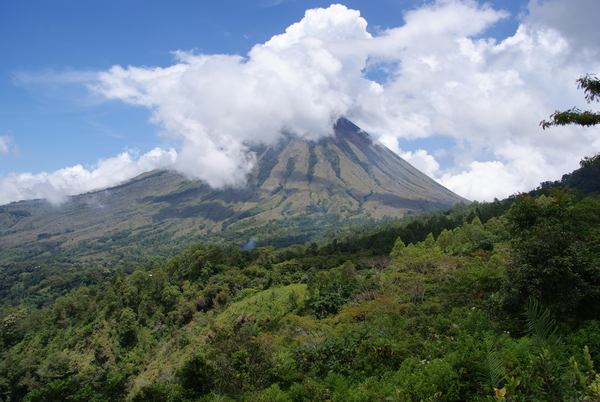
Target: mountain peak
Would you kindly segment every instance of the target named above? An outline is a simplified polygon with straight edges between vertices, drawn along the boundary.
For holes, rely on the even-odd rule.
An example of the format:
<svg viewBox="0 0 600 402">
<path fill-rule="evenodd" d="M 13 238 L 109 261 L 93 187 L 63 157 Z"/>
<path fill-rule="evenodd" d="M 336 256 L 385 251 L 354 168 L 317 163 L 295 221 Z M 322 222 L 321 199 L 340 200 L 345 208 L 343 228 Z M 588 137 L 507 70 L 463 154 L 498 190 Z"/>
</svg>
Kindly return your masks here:
<svg viewBox="0 0 600 402">
<path fill-rule="evenodd" d="M 334 136 L 326 137 L 314 142 L 291 138 L 287 138 L 276 146 L 268 148 L 257 155 L 258 163 L 250 178 L 251 183 L 261 189 L 270 191 L 272 197 L 280 192 L 282 197 L 293 197 L 296 212 L 300 213 L 302 208 L 301 198 L 312 203 L 329 204 L 336 210 L 343 209 L 354 212 L 369 213 L 376 218 L 387 216 L 401 216 L 408 212 L 418 213 L 443 208 L 465 200 L 446 189 L 413 167 L 384 146 L 378 143 L 368 134 L 346 119 L 341 119 L 334 125 Z M 306 194 L 298 195 L 305 190 Z"/>
<path fill-rule="evenodd" d="M 304 242 L 328 227 L 357 224 L 389 217 L 401 217 L 408 213 L 417 214 L 447 207 L 466 200 L 451 192 L 410 165 L 347 119 L 341 119 L 334 125 L 334 135 L 315 141 L 307 141 L 288 135 L 274 146 L 253 148 L 258 160 L 244 188 L 213 189 L 201 182 L 188 180 L 174 172 L 160 171 L 148 173 L 116 187 L 71 198 L 59 208 L 37 200 L 5 205 L 0 213 L 0 245 L 29 255 L 59 252 L 85 242 L 99 249 L 110 244 L 126 244 L 126 240 L 160 238 L 182 243 L 209 238 L 226 242 L 246 242 L 250 237 L 274 238 L 283 234 L 289 237 L 289 243 Z"/>
</svg>

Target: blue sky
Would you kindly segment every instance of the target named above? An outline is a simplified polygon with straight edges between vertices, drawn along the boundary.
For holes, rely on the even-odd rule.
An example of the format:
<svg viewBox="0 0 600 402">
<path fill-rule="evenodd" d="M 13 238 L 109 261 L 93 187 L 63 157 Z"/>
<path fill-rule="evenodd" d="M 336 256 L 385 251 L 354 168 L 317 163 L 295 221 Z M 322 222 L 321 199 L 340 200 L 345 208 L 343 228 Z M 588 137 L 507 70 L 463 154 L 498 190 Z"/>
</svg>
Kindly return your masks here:
<svg viewBox="0 0 600 402">
<path fill-rule="evenodd" d="M 314 1 L 26 1 L 3 0 L 0 9 L 0 204 L 26 198 L 46 197 L 55 202 L 68 195 L 116 184 L 144 170 L 166 165 L 215 186 L 243 184 L 243 177 L 254 161 L 243 146 L 251 141 L 273 142 L 282 128 L 295 128 L 300 135 L 312 138 L 327 134 L 326 117 L 346 115 L 414 165 L 459 194 L 471 199 L 488 200 L 535 187 L 540 181 L 553 180 L 576 168 L 579 158 L 597 151 L 598 129 L 565 128 L 543 133 L 536 124 L 557 108 L 587 107 L 574 82 L 581 74 L 598 72 L 598 28 L 585 23 L 600 11 L 597 0 L 491 1 L 485 5 L 472 0 L 409 1 L 346 1 L 344 7 L 330 8 L 330 2 Z M 276 91 L 271 97 L 264 81 L 265 71 L 276 76 L 289 91 L 306 90 L 307 110 L 292 110 L 301 100 L 291 97 L 287 108 L 280 107 L 286 92 Z M 232 103 L 219 91 L 237 91 L 210 84 L 239 82 L 240 92 Z M 307 67 L 307 76 L 283 74 L 290 65 Z M 174 69 L 187 70 L 174 82 L 163 78 Z M 197 103 L 206 110 L 214 104 L 215 111 L 209 115 L 188 105 Z M 240 131 L 254 116 L 257 120 L 246 134 Z M 291 25 L 299 22 L 296 34 L 283 35 Z M 261 110 L 256 110 L 256 88 L 260 89 Z M 212 167 L 217 162 L 224 170 L 215 176 Z M 344 33 L 334 41 L 326 35 L 339 31 Z M 257 85 L 245 89 L 245 82 L 256 79 Z M 532 111 L 522 116 L 520 102 Z M 203 67 L 202 54 L 212 67 Z M 185 86 L 206 79 L 206 84 Z M 278 45 L 270 39 L 280 34 Z M 325 22 L 331 31 L 319 29 Z M 322 11 L 304 15 L 317 7 Z M 226 108 L 228 115 L 216 116 Z M 276 60 L 276 69 L 267 60 Z"/>
</svg>

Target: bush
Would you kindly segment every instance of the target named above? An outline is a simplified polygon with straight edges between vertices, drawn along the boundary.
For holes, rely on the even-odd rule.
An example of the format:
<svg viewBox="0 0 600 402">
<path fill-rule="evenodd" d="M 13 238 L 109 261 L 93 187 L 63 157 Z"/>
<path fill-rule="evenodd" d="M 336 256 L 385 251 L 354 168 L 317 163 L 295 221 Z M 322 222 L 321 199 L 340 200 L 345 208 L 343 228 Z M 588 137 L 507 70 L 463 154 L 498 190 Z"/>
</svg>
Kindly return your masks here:
<svg viewBox="0 0 600 402">
<path fill-rule="evenodd" d="M 193 396 L 202 396 L 211 392 L 214 386 L 213 379 L 215 374 L 213 369 L 201 355 L 195 355 L 183 365 L 178 374 L 180 385 Z"/>
</svg>

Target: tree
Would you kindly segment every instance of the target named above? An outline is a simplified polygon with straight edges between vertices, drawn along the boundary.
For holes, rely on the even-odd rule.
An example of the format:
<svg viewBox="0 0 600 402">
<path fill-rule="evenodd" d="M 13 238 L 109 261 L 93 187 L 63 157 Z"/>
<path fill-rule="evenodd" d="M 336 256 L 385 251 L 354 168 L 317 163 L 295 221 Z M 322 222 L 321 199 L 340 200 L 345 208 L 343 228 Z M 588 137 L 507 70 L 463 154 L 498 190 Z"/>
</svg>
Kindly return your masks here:
<svg viewBox="0 0 600 402">
<path fill-rule="evenodd" d="M 554 126 L 561 126 L 575 124 L 588 127 L 600 124 L 600 114 L 592 110 L 588 111 L 583 111 L 576 107 L 562 112 L 557 110 L 550 117 L 550 121 L 542 120 L 539 125 L 544 129 Z M 594 75 L 587 74 L 577 79 L 578 89 L 584 89 L 586 101 L 590 103 L 594 101 L 600 101 L 600 80 Z M 597 154 L 592 157 L 585 157 L 580 162 L 580 166 L 585 167 L 600 162 L 600 154 Z"/>
<path fill-rule="evenodd" d="M 178 373 L 179 382 L 184 389 L 188 391 L 191 395 L 196 397 L 208 394 L 214 388 L 214 379 L 215 373 L 213 367 L 207 363 L 203 356 L 199 355 L 195 355 L 184 364 Z"/>
<path fill-rule="evenodd" d="M 587 228 L 583 219 L 594 222 L 600 211 L 584 211 L 576 207 L 574 198 L 563 190 L 554 190 L 550 197 L 542 196 L 535 198 L 525 195 L 519 196 L 519 203 L 512 206 L 508 214 L 511 225 L 512 243 L 511 241 L 512 261 L 506 268 L 506 287 L 505 306 L 507 310 L 515 312 L 520 311 L 530 297 L 537 299 L 554 313 L 555 317 L 562 320 L 570 320 L 580 318 L 597 318 L 598 300 L 600 293 L 600 272 L 596 255 L 590 249 L 595 239 L 589 235 L 595 228 Z M 586 212 L 586 216 L 581 216 L 582 212 Z"/>
</svg>

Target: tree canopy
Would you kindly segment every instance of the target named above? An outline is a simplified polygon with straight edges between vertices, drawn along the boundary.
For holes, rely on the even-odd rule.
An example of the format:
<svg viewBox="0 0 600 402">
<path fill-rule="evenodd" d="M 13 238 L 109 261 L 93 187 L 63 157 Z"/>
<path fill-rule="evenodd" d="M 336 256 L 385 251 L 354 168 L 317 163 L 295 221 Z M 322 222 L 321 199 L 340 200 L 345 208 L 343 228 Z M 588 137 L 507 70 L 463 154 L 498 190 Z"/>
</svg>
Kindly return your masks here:
<svg viewBox="0 0 600 402">
<path fill-rule="evenodd" d="M 67 261 L 53 255 L 37 265 L 29 262 L 0 265 L 0 401 L 23 402 L 63 401 L 68 402 L 156 401 L 175 402 L 244 401 L 463 402 L 600 401 L 600 377 L 593 367 L 600 357 L 600 201 L 565 189 L 543 187 L 544 193 L 536 197 L 522 194 L 503 201 L 457 205 L 449 209 L 363 229 L 350 228 L 329 243 L 298 245 L 281 250 L 269 245 L 241 251 L 237 245 L 192 244 L 171 259 L 150 259 L 131 269 L 114 267 L 104 271 L 100 259 L 68 269 Z M 58 276 L 75 278 L 58 282 Z"/>
</svg>

